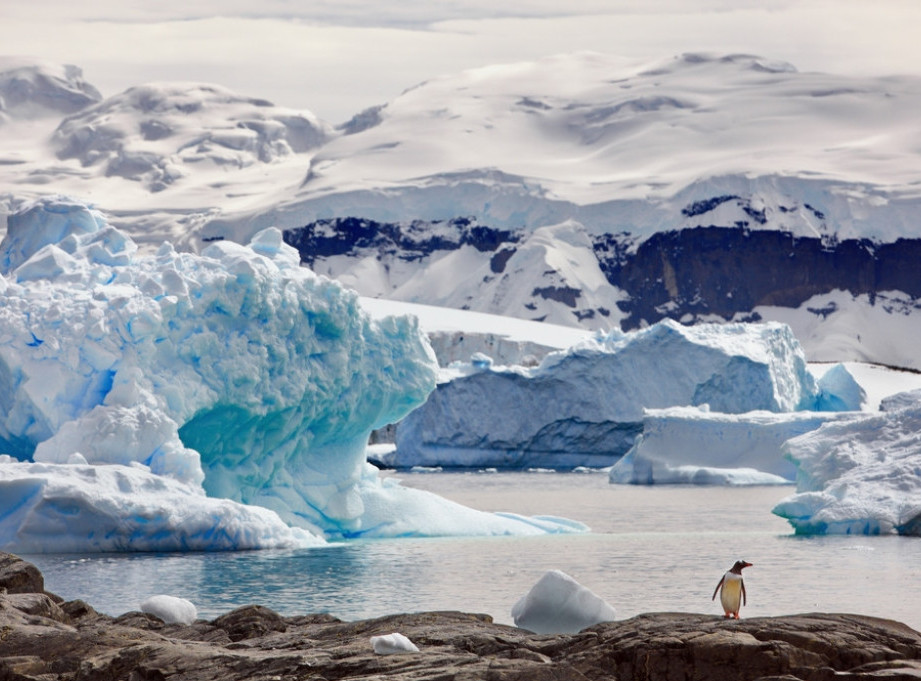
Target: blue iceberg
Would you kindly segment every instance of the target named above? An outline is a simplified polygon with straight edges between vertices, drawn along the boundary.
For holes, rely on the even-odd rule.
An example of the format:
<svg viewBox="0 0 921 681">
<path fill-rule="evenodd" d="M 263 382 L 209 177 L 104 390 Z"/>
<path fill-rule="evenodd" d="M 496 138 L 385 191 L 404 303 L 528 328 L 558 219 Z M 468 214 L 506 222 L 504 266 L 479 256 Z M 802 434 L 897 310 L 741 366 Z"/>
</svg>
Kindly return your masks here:
<svg viewBox="0 0 921 681">
<path fill-rule="evenodd" d="M 803 351 L 787 325 L 777 323 L 753 324 L 705 324 L 689 327 L 667 319 L 638 332 L 601 334 L 569 349 L 548 355 L 538 367 L 495 366 L 483 361 L 455 369 L 457 374 L 439 384 L 426 403 L 397 424 L 396 451 L 387 460 L 395 466 L 486 466 L 511 467 L 544 466 L 562 468 L 611 465 L 630 450 L 643 427 L 646 410 L 683 406 L 705 406 L 712 412 L 739 414 L 757 411 L 783 413 L 815 408 L 823 392 L 808 369 Z"/>
<path fill-rule="evenodd" d="M 414 317 L 368 318 L 354 293 L 300 266 L 297 252 L 283 244 L 280 231 L 271 227 L 255 235 L 248 245 L 215 241 L 198 254 L 177 252 L 168 242 L 148 255 L 93 208 L 63 197 L 45 197 L 10 215 L 0 256 L 0 453 L 0 549 L 22 552 L 257 548 L 312 545 L 335 537 L 482 533 L 511 534 L 577 530 L 566 521 L 515 518 L 477 512 L 379 478 L 364 458 L 370 431 L 396 421 L 425 400 L 435 385 L 437 363 Z"/>
</svg>

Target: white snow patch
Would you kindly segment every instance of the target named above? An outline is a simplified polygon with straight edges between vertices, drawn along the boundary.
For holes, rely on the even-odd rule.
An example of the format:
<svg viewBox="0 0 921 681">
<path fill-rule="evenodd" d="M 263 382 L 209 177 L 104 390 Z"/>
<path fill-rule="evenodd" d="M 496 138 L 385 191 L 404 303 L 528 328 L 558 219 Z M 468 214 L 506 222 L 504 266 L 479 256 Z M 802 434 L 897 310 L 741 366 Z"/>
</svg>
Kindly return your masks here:
<svg viewBox="0 0 921 681">
<path fill-rule="evenodd" d="M 372 636 L 370 640 L 373 651 L 377 654 L 384 655 L 414 653 L 419 652 L 419 648 L 407 637 L 400 633 L 395 632 L 387 635 Z"/>
<path fill-rule="evenodd" d="M 142 602 L 140 606 L 141 611 L 156 616 L 168 624 L 178 623 L 188 625 L 193 623 L 197 617 L 197 609 L 192 602 L 184 598 L 168 595 L 154 595 Z"/>
</svg>

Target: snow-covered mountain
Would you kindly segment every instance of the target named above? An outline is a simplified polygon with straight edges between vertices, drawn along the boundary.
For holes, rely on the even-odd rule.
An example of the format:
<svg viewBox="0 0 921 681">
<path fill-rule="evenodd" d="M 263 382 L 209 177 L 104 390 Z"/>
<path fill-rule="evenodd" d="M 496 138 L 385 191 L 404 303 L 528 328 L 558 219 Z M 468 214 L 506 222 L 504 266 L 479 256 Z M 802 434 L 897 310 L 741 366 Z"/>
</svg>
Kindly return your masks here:
<svg viewBox="0 0 921 681">
<path fill-rule="evenodd" d="M 197 168 L 230 167 L 243 168 L 316 148 L 329 136 L 330 130 L 309 114 L 278 109 L 267 101 L 243 97 L 217 86 L 190 84 L 155 84 L 132 88 L 69 117 L 55 130 L 52 140 L 58 159 L 75 159 L 84 167 L 99 166 L 106 177 L 117 176 L 139 182 L 151 192 L 159 192 Z"/>
<path fill-rule="evenodd" d="M 812 360 L 863 360 L 921 369 L 912 340 L 921 331 L 918 217 L 921 200 L 921 79 L 905 77 L 867 78 L 800 72 L 788 64 L 748 55 L 688 54 L 625 70 L 621 61 L 591 52 L 473 70 L 423 83 L 333 129 L 306 112 L 293 112 L 209 86 L 164 84 L 139 87 L 91 105 L 55 124 L 15 121 L 0 129 L 6 141 L 0 157 L 0 196 L 10 210 L 29 197 L 56 190 L 91 199 L 144 249 L 167 239 L 191 251 L 219 238 L 246 243 L 258 230 L 277 225 L 309 266 L 371 296 L 469 309 L 588 328 L 636 328 L 667 317 L 687 323 L 717 320 L 781 320 L 790 324 Z"/>
<path fill-rule="evenodd" d="M 102 97 L 97 89 L 83 79 L 82 70 L 72 65 L 63 66 L 49 63 L 38 63 L 29 59 L 9 57 L 0 57 L 0 123 L 15 119 L 26 119 L 71 114 L 98 102 Z"/>
</svg>

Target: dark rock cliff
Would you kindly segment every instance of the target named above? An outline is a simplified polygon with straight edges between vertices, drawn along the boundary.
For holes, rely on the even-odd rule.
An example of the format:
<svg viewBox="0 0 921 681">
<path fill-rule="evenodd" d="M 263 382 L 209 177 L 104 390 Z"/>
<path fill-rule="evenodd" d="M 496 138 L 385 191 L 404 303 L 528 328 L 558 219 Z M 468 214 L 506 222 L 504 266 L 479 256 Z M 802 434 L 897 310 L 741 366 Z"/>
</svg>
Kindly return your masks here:
<svg viewBox="0 0 921 681">
<path fill-rule="evenodd" d="M 613 260 L 601 260 L 602 268 L 609 280 L 629 293 L 630 301 L 624 307 L 630 314 L 624 325 L 630 329 L 644 319 L 651 323 L 667 316 L 678 319 L 686 315 L 717 315 L 725 319 L 761 306 L 797 307 L 813 296 L 839 289 L 855 295 L 868 294 L 872 299 L 879 292 L 900 291 L 916 298 L 921 296 L 921 240 L 900 240 L 891 244 L 877 244 L 864 240 L 829 241 L 817 238 L 798 238 L 783 232 L 750 230 L 746 228 L 703 227 L 655 234 L 640 245 L 634 254 Z"/>
<path fill-rule="evenodd" d="M 666 318 L 685 320 L 706 316 L 746 318 L 757 306 L 798 307 L 815 295 L 841 290 L 856 295 L 868 295 L 872 305 L 880 293 L 899 291 L 915 299 L 921 298 L 921 239 L 901 239 L 893 243 L 875 243 L 867 240 L 797 237 L 788 232 L 759 228 L 758 212 L 752 209 L 750 220 L 739 226 L 711 226 L 660 232 L 637 244 L 631 235 L 592 235 L 593 252 L 609 283 L 628 295 L 619 305 L 627 316 L 622 323 L 623 331 Z M 302 262 L 311 267 L 318 259 L 334 256 L 393 256 L 409 262 L 472 244 L 480 252 L 491 253 L 491 270 L 499 274 L 525 236 L 523 231 L 495 230 L 467 217 L 440 223 L 417 221 L 405 224 L 383 223 L 353 217 L 319 221 L 285 233 L 285 240 L 300 251 Z M 535 287 L 532 296 L 556 299 L 573 308 L 581 292 L 573 287 Z M 689 216 L 710 210 L 727 197 L 716 197 L 709 203 L 684 208 Z"/>
<path fill-rule="evenodd" d="M 389 253 L 407 261 L 417 260 L 438 251 L 452 251 L 469 244 L 482 252 L 496 252 L 496 258 L 508 257 L 501 254 L 502 247 L 517 242 L 518 236 L 509 230 L 497 230 L 479 225 L 471 218 L 458 218 L 442 223 L 415 221 L 407 223 L 383 223 L 361 218 L 350 217 L 318 221 L 297 229 L 285 230 L 284 241 L 299 251 L 302 263 L 311 266 L 318 258 L 342 255 L 353 255 L 371 250 L 381 256 Z"/>
</svg>

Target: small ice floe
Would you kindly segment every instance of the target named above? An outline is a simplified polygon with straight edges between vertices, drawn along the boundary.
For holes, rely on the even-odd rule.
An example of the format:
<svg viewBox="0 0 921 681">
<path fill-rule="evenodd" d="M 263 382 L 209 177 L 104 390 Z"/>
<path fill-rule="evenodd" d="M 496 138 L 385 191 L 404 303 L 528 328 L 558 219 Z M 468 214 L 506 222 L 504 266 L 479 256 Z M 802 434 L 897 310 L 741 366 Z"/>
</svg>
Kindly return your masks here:
<svg viewBox="0 0 921 681">
<path fill-rule="evenodd" d="M 183 598 L 167 595 L 154 595 L 142 602 L 140 606 L 142 612 L 156 616 L 168 624 L 192 624 L 197 617 L 197 609 L 194 604 Z"/>
<path fill-rule="evenodd" d="M 613 607 L 564 572 L 557 570 L 552 570 L 545 573 L 523 598 L 519 600 L 512 609 L 511 613 L 516 626 L 540 634 L 576 633 L 590 626 L 615 619 L 615 611 Z"/>
<path fill-rule="evenodd" d="M 374 636 L 370 638 L 372 647 L 375 653 L 380 655 L 399 654 L 419 652 L 419 648 L 403 634 L 397 633 L 392 633 L 387 635 Z"/>
</svg>

